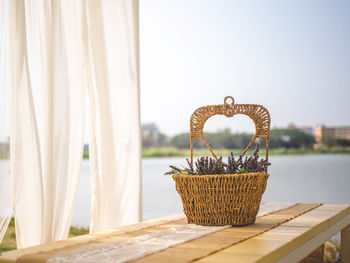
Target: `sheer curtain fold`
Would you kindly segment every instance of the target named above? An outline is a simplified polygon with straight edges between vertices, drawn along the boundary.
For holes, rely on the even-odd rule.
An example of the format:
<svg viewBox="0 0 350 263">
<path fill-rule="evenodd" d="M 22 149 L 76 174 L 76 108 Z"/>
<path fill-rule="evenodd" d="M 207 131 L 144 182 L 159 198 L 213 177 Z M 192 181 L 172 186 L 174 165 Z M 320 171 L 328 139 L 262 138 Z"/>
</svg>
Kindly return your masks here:
<svg viewBox="0 0 350 263">
<path fill-rule="evenodd" d="M 119 1 L 85 1 L 86 15 L 87 60 L 88 70 L 91 77 L 88 81 L 89 90 L 91 101 L 91 116 L 92 120 L 90 146 L 91 179 L 92 189 L 92 216 L 90 230 L 92 232 L 138 222 L 141 217 L 141 185 L 140 168 L 141 156 L 139 98 L 138 31 L 138 1 L 121 0 Z"/>
<path fill-rule="evenodd" d="M 2 242 L 11 219 L 12 211 L 11 189 L 11 182 L 8 164 L 6 160 L 0 160 L 0 201 L 1 199 L 0 206 L 0 244 Z"/>
<path fill-rule="evenodd" d="M 11 219 L 12 212 L 11 189 L 11 184 L 10 177 L 7 160 L 1 160 L 0 158 L 0 201 L 1 199 L 0 206 L 0 244 L 1 244 Z"/>
<path fill-rule="evenodd" d="M 7 50 L 9 46 L 9 23 L 8 19 L 9 5 L 9 0 L 4 0 L 0 2 L 0 120 L 2 120 L 0 134 L 0 143 L 3 147 L 7 142 L 7 131 L 8 125 L 7 121 L 9 90 L 9 82 L 10 78 L 8 77 L 9 69 L 9 58 Z M 7 159 L 2 159 L 5 154 L 0 149 L 0 221 L 0 244 L 2 241 L 11 218 L 12 212 L 11 187 L 11 183 L 9 169 L 9 163 Z"/>
<path fill-rule="evenodd" d="M 65 238 L 68 234 L 79 176 L 82 157 L 83 144 L 85 83 L 82 58 L 83 52 L 81 34 L 81 6 L 78 1 L 27 1 L 19 0 L 11 2 L 12 42 L 13 51 L 12 68 L 12 91 L 11 168 L 13 175 L 13 195 L 17 242 L 19 248 L 25 247 Z"/>
<path fill-rule="evenodd" d="M 39 0 L 33 1 L 17 0 L 11 2 L 12 107 L 11 118 L 11 168 L 13 180 L 12 194 L 18 249 L 67 237 L 73 210 L 82 161 L 84 125 L 85 93 L 88 87 L 91 103 L 91 131 L 90 152 L 92 191 L 92 209 L 91 232 L 137 222 L 141 218 L 140 207 L 141 187 L 140 170 L 141 154 L 139 100 L 138 37 L 138 2 L 134 0 L 95 1 L 75 0 Z"/>
</svg>

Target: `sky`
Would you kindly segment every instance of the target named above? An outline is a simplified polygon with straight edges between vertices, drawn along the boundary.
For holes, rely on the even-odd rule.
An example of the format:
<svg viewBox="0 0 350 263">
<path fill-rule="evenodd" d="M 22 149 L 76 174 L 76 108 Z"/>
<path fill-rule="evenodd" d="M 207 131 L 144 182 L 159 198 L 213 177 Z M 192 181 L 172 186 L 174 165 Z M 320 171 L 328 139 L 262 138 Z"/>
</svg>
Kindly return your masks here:
<svg viewBox="0 0 350 263">
<path fill-rule="evenodd" d="M 223 103 L 224 96 L 234 96 L 236 103 L 248 103 L 264 105 L 271 113 L 272 127 L 283 127 L 292 122 L 300 126 L 314 126 L 320 124 L 332 126 L 350 125 L 350 1 L 297 0 L 281 1 L 188 0 L 140 0 L 141 117 L 143 122 L 155 122 L 163 132 L 170 135 L 189 130 L 189 119 L 193 111 L 200 106 Z M 254 131 L 254 126 L 246 116 L 236 116 L 228 121 L 225 117 L 213 117 L 206 122 L 205 130 L 212 131 L 228 127 L 235 131 Z"/>
<path fill-rule="evenodd" d="M 140 63 L 141 119 L 143 123 L 156 123 L 162 132 L 171 135 L 189 130 L 189 120 L 193 111 L 200 106 L 223 103 L 224 96 L 233 96 L 236 103 L 248 103 L 264 105 L 270 112 L 273 127 L 284 127 L 292 122 L 300 126 L 314 126 L 320 124 L 331 126 L 350 125 L 350 1 L 312 0 L 265 1 L 205 0 L 139 0 L 140 26 Z M 205 130 L 214 131 L 228 127 L 235 132 L 254 132 L 254 126 L 246 116 L 236 116 L 228 120 L 224 117 L 213 117 L 206 122 Z M 7 136 L 9 129 L 8 121 L 9 115 L 4 88 L 0 85 L 0 140 Z"/>
</svg>

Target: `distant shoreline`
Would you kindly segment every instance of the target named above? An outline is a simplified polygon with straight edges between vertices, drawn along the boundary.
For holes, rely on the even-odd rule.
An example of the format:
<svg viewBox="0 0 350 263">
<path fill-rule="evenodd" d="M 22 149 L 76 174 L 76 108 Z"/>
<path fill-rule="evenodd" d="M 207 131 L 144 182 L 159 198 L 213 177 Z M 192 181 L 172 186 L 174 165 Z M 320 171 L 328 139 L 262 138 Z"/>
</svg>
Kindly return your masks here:
<svg viewBox="0 0 350 263">
<path fill-rule="evenodd" d="M 307 149 L 303 148 L 299 149 L 291 148 L 289 149 L 285 148 L 269 149 L 269 156 L 297 155 L 316 154 L 350 154 L 350 147 L 345 148 L 321 148 L 316 150 L 312 149 Z M 142 154 L 142 158 L 163 157 L 190 157 L 190 149 L 180 149 L 172 147 L 162 147 L 160 148 L 149 148 L 143 149 Z M 244 150 L 240 149 L 218 149 L 214 151 L 217 156 L 228 156 L 233 152 L 234 156 L 238 156 Z M 194 149 L 194 156 L 212 156 L 209 150 L 201 148 L 203 149 Z M 261 156 L 265 156 L 265 151 L 262 149 L 259 154 Z M 249 150 L 246 155 L 252 155 L 253 150 Z M 88 159 L 88 153 L 84 153 L 84 159 Z"/>
<path fill-rule="evenodd" d="M 350 154 L 350 147 L 338 148 L 339 147 L 327 148 L 326 147 L 315 150 L 313 149 L 308 149 L 302 148 L 298 149 L 294 148 L 289 149 L 285 148 L 269 149 L 269 155 L 272 156 L 295 155 L 318 154 Z M 190 157 L 190 149 L 180 149 L 172 147 L 161 147 L 159 148 L 149 148 L 143 149 L 142 154 L 142 158 L 163 157 Z M 228 156 L 233 152 L 234 156 L 239 156 L 243 149 L 218 149 L 214 151 L 217 156 Z M 194 149 L 194 156 L 212 156 L 208 149 L 200 148 L 202 149 Z M 0 155 L 0 160 L 8 160 L 10 156 L 4 155 Z M 84 152 L 83 159 L 89 159 L 89 155 L 88 152 Z M 259 155 L 264 156 L 266 152 L 262 149 Z M 252 155 L 253 151 L 249 150 L 246 155 Z"/>
<path fill-rule="evenodd" d="M 323 148 L 315 150 L 313 149 L 302 149 L 289 148 L 291 149 L 284 148 L 270 149 L 268 154 L 272 156 L 293 155 L 318 154 L 350 154 L 350 147 L 345 148 Z M 147 149 L 143 149 L 142 154 L 142 158 L 155 157 L 186 157 L 190 156 L 190 150 L 186 149 L 168 148 L 151 148 Z M 228 156 L 233 152 L 234 156 L 239 156 L 243 150 L 241 149 L 219 149 L 214 151 L 217 156 Z M 212 156 L 208 149 L 194 149 L 194 156 Z M 262 149 L 259 153 L 260 156 L 265 156 L 265 151 Z M 248 156 L 253 154 L 253 150 L 249 150 L 246 154 Z"/>
</svg>

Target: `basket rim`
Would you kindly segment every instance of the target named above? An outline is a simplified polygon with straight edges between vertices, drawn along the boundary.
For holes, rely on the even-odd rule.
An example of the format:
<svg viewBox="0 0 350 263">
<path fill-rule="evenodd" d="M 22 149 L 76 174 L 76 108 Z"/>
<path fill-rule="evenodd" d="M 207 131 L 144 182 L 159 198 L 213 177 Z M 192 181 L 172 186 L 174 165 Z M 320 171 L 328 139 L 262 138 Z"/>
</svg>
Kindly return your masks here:
<svg viewBox="0 0 350 263">
<path fill-rule="evenodd" d="M 221 177 L 230 178 L 246 176 L 246 177 L 259 175 L 260 176 L 269 176 L 269 174 L 265 172 L 254 172 L 250 173 L 232 174 L 223 174 L 205 175 L 193 175 L 178 173 L 180 174 L 173 174 L 172 177 L 183 178 L 217 178 Z"/>
</svg>

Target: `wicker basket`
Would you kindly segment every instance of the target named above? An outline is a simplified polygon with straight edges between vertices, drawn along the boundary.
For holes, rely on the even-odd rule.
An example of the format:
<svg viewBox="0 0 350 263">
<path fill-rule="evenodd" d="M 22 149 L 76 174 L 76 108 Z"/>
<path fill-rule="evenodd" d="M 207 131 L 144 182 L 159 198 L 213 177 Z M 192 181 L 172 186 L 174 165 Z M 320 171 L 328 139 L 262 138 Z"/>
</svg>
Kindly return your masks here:
<svg viewBox="0 0 350 263">
<path fill-rule="evenodd" d="M 172 176 L 176 184 L 176 189 L 182 198 L 184 212 L 187 217 L 189 223 L 204 225 L 228 225 L 241 226 L 254 223 L 258 212 L 262 196 L 266 188 L 267 180 L 269 176 L 266 171 L 259 173 L 233 174 L 207 175 L 191 175 L 177 174 Z M 234 104 L 233 97 L 226 97 L 223 105 L 216 105 L 206 106 L 199 108 L 191 115 L 190 126 L 191 135 L 190 139 L 191 163 L 193 163 L 193 143 L 194 139 L 202 139 L 206 145 L 216 159 L 218 159 L 212 149 L 203 136 L 203 128 L 207 119 L 215 115 L 223 115 L 228 117 L 232 117 L 237 114 L 244 114 L 248 116 L 253 120 L 256 130 L 255 134 L 251 141 L 241 155 L 242 157 L 253 144 L 257 138 L 266 138 L 266 159 L 268 159 L 268 153 L 270 129 L 270 117 L 268 112 L 262 105 L 242 104 Z M 232 100 L 231 104 L 226 103 L 228 99 Z"/>
</svg>

